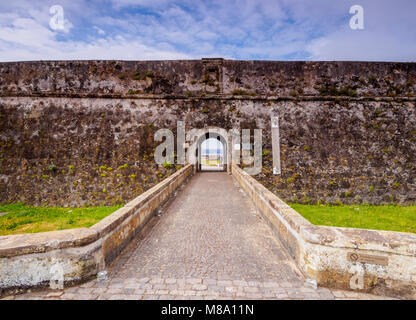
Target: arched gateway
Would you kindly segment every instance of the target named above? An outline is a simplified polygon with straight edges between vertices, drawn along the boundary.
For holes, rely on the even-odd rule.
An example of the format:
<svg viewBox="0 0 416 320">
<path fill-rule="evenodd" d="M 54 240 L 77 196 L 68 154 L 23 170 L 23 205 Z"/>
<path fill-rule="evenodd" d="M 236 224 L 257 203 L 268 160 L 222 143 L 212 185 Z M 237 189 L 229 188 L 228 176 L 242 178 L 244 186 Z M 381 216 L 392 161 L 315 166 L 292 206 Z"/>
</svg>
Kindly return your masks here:
<svg viewBox="0 0 416 320">
<path fill-rule="evenodd" d="M 197 171 L 227 171 L 227 142 L 223 136 L 217 133 L 208 132 L 198 138 L 196 153 L 197 151 Z M 220 142 L 222 146 L 222 152 L 217 152 L 215 155 L 215 162 L 218 162 L 218 166 L 221 169 L 216 169 L 217 166 L 211 167 L 209 161 L 212 154 L 212 150 L 208 150 L 205 155 L 203 146 L 204 142 L 207 144 L 207 148 L 209 148 L 209 143 L 212 139 Z M 203 160 L 209 160 L 207 161 Z"/>
<path fill-rule="evenodd" d="M 226 171 L 229 173 L 231 172 L 232 152 L 231 154 L 232 146 L 232 134 L 226 130 L 221 128 L 213 127 L 208 127 L 203 129 L 195 129 L 190 132 L 187 140 L 191 142 L 191 146 L 187 153 L 189 158 L 188 159 L 189 163 L 194 163 L 195 165 L 196 171 L 204 171 L 202 168 L 202 145 L 206 140 L 211 139 L 215 139 L 221 142 L 223 148 L 222 155 L 222 171 Z"/>
</svg>

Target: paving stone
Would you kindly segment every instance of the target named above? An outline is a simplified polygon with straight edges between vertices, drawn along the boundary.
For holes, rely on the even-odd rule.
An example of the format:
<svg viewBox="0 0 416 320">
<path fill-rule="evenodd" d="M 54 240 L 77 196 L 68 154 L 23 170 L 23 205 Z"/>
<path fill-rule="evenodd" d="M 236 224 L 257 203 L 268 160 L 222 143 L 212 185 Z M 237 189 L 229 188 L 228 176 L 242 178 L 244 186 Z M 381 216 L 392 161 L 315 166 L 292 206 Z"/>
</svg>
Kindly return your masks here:
<svg viewBox="0 0 416 320">
<path fill-rule="evenodd" d="M 291 288 L 295 287 L 292 285 L 294 284 L 286 281 L 284 281 L 280 283 L 280 286 L 284 288 Z"/>
<path fill-rule="evenodd" d="M 333 290 L 332 293 L 336 298 L 344 298 L 345 296 L 344 292 L 339 290 Z"/>
<path fill-rule="evenodd" d="M 202 279 L 192 278 L 188 278 L 190 279 L 186 279 L 186 283 L 189 284 L 200 284 L 202 283 Z"/>
<path fill-rule="evenodd" d="M 237 290 L 235 294 L 235 296 L 241 297 L 245 296 L 246 293 L 243 291 Z"/>
<path fill-rule="evenodd" d="M 223 292 L 225 289 L 225 287 L 221 286 L 210 286 L 208 287 L 210 291 L 211 290 L 217 292 Z"/>
<path fill-rule="evenodd" d="M 108 281 L 104 281 L 102 282 L 95 282 L 94 284 L 94 288 L 107 288 L 109 284 Z"/>
<path fill-rule="evenodd" d="M 69 288 L 64 288 L 64 292 L 67 293 L 75 293 L 77 292 L 79 288 L 77 287 L 67 287 Z"/>
<path fill-rule="evenodd" d="M 154 279 L 150 279 L 149 283 L 154 284 L 161 284 L 165 281 L 163 279 L 159 278 L 152 278 Z"/>
<path fill-rule="evenodd" d="M 72 293 L 64 293 L 61 297 L 61 299 L 65 299 L 64 300 L 68 299 L 70 300 L 77 299 L 77 295 Z"/>
<path fill-rule="evenodd" d="M 85 283 L 79 286 L 81 288 L 89 288 L 93 287 L 95 283 L 94 281 L 90 281 L 90 282 Z"/>
<path fill-rule="evenodd" d="M 335 299 L 334 295 L 333 295 L 330 293 L 319 293 L 319 295 L 320 299 L 325 300 L 331 300 Z"/>
<path fill-rule="evenodd" d="M 76 300 L 94 300 L 98 298 L 99 294 L 77 294 L 76 296 Z"/>
<path fill-rule="evenodd" d="M 135 291 L 135 289 L 123 289 L 121 292 L 121 294 L 128 294 L 126 295 L 130 294 L 133 294 Z"/>
<path fill-rule="evenodd" d="M 166 283 L 165 288 L 169 290 L 173 290 L 179 287 L 178 286 L 177 284 L 167 284 Z"/>
<path fill-rule="evenodd" d="M 235 293 L 237 290 L 235 287 L 225 287 L 225 292 Z"/>
<path fill-rule="evenodd" d="M 302 288 L 300 288 L 299 292 L 302 293 L 314 293 L 317 291 L 311 288 L 305 287 Z"/>
<path fill-rule="evenodd" d="M 55 292 L 51 292 L 46 295 L 46 297 L 60 297 L 63 293 L 63 291 L 53 291 Z"/>
<path fill-rule="evenodd" d="M 165 279 L 165 283 L 168 284 L 176 284 L 176 281 L 178 280 L 171 278 L 167 278 L 169 279 Z"/>
<path fill-rule="evenodd" d="M 143 298 L 143 300 L 159 300 L 159 296 L 157 295 L 144 295 Z"/>
<path fill-rule="evenodd" d="M 215 279 L 203 279 L 203 284 L 210 285 L 217 285 L 217 280 Z"/>
<path fill-rule="evenodd" d="M 184 296 L 185 292 L 184 290 L 169 290 L 169 294 L 175 296 Z"/>
<path fill-rule="evenodd" d="M 192 286 L 192 289 L 197 291 L 206 290 L 207 290 L 207 285 L 201 284 L 196 284 Z"/>
<path fill-rule="evenodd" d="M 31 296 L 29 295 L 22 294 L 18 294 L 14 296 L 5 297 L 4 299 L 15 300 L 31 300 Z M 43 296 L 39 296 L 39 299 L 43 299 L 44 295 Z M 1 298 L 0 300 L 2 300 Z"/>
<path fill-rule="evenodd" d="M 164 284 L 154 284 L 152 288 L 156 290 L 166 289 L 166 285 Z"/>
<path fill-rule="evenodd" d="M 126 280 L 125 278 L 123 282 L 126 284 L 136 284 L 138 281 L 138 279 L 134 278 L 127 278 Z"/>
<path fill-rule="evenodd" d="M 255 293 L 259 292 L 259 288 L 257 287 L 245 287 L 243 288 L 244 292 L 251 293 Z"/>
<path fill-rule="evenodd" d="M 140 278 L 136 280 L 140 283 L 146 283 L 150 281 L 150 278 L 146 277 L 142 277 L 144 278 Z"/>
<path fill-rule="evenodd" d="M 130 300 L 130 296 L 129 295 L 118 294 L 110 296 L 109 300 Z"/>
<path fill-rule="evenodd" d="M 160 295 L 167 295 L 169 292 L 169 290 L 157 290 L 156 289 L 155 294 Z"/>
<path fill-rule="evenodd" d="M 261 299 L 263 298 L 262 294 L 258 293 L 247 293 L 246 296 L 246 298 L 251 299 Z"/>
<path fill-rule="evenodd" d="M 233 285 L 244 287 L 244 286 L 248 286 L 248 283 L 246 281 L 242 280 L 233 280 Z"/>
<path fill-rule="evenodd" d="M 267 299 L 268 298 L 272 298 L 276 296 L 276 294 L 272 292 L 268 292 L 270 293 L 262 293 L 262 297 Z"/>
<path fill-rule="evenodd" d="M 280 288 L 280 286 L 278 282 L 264 282 L 262 285 L 263 287 L 268 288 Z"/>
<path fill-rule="evenodd" d="M 231 297 L 235 296 L 235 292 L 224 291 L 223 293 L 222 291 L 220 295 L 222 296 Z"/>
<path fill-rule="evenodd" d="M 277 293 L 275 291 L 276 288 L 270 288 L 260 287 L 259 290 L 261 293 L 269 293 L 273 294 Z M 279 289 L 281 289 L 280 287 Z"/>
<path fill-rule="evenodd" d="M 108 288 L 105 292 L 105 293 L 112 294 L 119 294 L 124 290 L 121 288 Z"/>
</svg>

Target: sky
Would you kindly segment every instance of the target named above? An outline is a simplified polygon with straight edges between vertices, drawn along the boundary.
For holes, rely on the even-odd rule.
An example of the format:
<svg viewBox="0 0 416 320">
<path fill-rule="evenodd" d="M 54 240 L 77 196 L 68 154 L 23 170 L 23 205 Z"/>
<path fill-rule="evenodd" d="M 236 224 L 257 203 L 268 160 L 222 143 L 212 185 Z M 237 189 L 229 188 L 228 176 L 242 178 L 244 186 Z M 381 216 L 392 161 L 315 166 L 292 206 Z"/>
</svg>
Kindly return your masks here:
<svg viewBox="0 0 416 320">
<path fill-rule="evenodd" d="M 206 57 L 222 57 L 226 59 L 259 60 L 402 61 L 416 61 L 416 0 L 410 0 L 214 0 L 210 1 L 192 0 L 167 1 L 161 0 L 0 0 L 0 61 L 98 59 L 141 60 L 194 59 Z M 350 19 L 355 15 L 350 13 L 350 9 L 354 4 L 363 7 L 364 30 L 353 30 L 350 26 Z M 63 29 L 52 28 L 50 22 L 57 12 L 50 12 L 52 6 L 61 6 L 63 10 Z"/>
<path fill-rule="evenodd" d="M 221 142 L 215 138 L 210 138 L 205 140 L 204 140 L 201 145 L 201 150 L 202 150 L 201 154 L 203 155 L 210 154 L 223 154 L 223 146 L 222 142 Z"/>
</svg>

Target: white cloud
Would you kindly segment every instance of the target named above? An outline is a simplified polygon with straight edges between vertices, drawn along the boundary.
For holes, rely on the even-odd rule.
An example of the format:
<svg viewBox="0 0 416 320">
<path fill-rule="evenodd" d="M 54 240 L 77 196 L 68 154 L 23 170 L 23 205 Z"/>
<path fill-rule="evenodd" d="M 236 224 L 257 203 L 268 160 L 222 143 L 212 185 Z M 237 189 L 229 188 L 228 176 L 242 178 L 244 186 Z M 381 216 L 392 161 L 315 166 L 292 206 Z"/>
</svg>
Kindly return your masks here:
<svg viewBox="0 0 416 320">
<path fill-rule="evenodd" d="M 416 11 L 416 2 L 401 1 L 393 2 L 384 2 L 369 0 L 363 3 L 364 11 L 365 30 L 351 30 L 346 23 L 329 31 L 324 35 L 309 42 L 306 48 L 311 53 L 310 60 L 346 60 L 391 61 L 416 61 L 416 21 L 413 16 Z"/>
<path fill-rule="evenodd" d="M 4 13 L 0 15 L 4 19 L 0 20 L 0 61 L 45 60 L 93 59 L 114 59 L 137 60 L 174 59 L 190 59 L 192 56 L 177 51 L 173 48 L 163 44 L 163 48 L 149 46 L 135 39 L 127 39 L 119 35 L 105 38 L 93 38 L 88 41 L 64 40 L 66 41 L 59 40 L 60 33 L 49 28 L 49 15 L 44 15 L 44 11 L 28 10 L 27 17 L 21 18 L 22 15 L 11 13 Z M 104 36 L 106 32 L 97 26 L 93 26 L 100 36 Z M 71 29 L 72 25 L 66 18 L 66 34 Z"/>
<path fill-rule="evenodd" d="M 58 41 L 55 37 L 56 34 L 47 28 L 38 24 L 32 19 L 19 19 L 12 21 L 13 28 L 0 28 L 0 60 L 5 61 L 28 60 L 58 60 L 81 59 L 115 59 L 138 60 L 173 59 L 188 59 L 193 58 L 189 55 L 177 52 L 173 50 L 160 49 L 147 46 L 138 41 L 132 41 L 119 36 L 112 38 L 103 38 L 92 41 L 88 43 L 75 41 Z"/>
<path fill-rule="evenodd" d="M 99 35 L 105 35 L 105 31 L 100 28 L 96 26 L 92 27 L 96 30 Z"/>
<path fill-rule="evenodd" d="M 130 41 L 123 39 L 103 39 L 90 43 L 69 42 L 61 43 L 57 43 L 53 46 L 41 46 L 37 48 L 29 54 L 27 48 L 23 47 L 10 46 L 8 43 L 2 45 L 5 50 L 0 50 L 0 61 L 7 61 L 44 60 L 75 60 L 79 59 L 92 60 L 154 60 L 177 59 L 191 59 L 191 56 L 173 51 L 165 50 L 149 47 L 137 41 Z"/>
<path fill-rule="evenodd" d="M 375 32 L 367 31 L 339 31 L 328 36 L 317 39 L 313 41 L 306 48 L 311 54 L 310 60 L 332 60 L 355 61 L 360 61 L 364 60 L 371 61 L 416 61 L 416 43 L 403 42 L 400 38 L 388 37 L 383 36 Z"/>
<path fill-rule="evenodd" d="M 99 0 L 75 0 L 64 2 L 66 32 L 56 32 L 49 28 L 49 7 L 56 2 L 52 0 L 39 0 L 35 4 L 28 0 L 15 0 L 6 5 L 0 2 L 0 61 L 44 59 L 181 59 L 220 56 L 239 59 L 273 59 L 356 60 L 414 61 L 416 57 L 416 23 L 414 17 L 416 2 L 412 0 L 380 1 L 374 0 L 359 0 L 365 11 L 365 28 L 363 32 L 348 29 L 349 9 L 353 3 L 349 0 L 316 0 L 312 1 L 296 0 L 210 0 L 178 0 L 174 2 L 166 0 L 109 0 L 112 6 L 104 8 Z"/>
</svg>

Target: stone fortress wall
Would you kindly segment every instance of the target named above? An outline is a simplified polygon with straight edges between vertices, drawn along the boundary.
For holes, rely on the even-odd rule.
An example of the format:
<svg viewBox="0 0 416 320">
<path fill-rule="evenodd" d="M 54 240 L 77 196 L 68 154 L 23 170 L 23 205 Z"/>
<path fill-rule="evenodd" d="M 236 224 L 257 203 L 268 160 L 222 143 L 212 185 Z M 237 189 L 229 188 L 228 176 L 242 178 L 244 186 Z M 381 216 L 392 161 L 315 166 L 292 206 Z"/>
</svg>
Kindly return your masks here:
<svg viewBox="0 0 416 320">
<path fill-rule="evenodd" d="M 23 201 L 32 204 L 66 205 L 70 206 L 119 204 L 127 202 L 151 187 L 180 167 L 160 168 L 153 161 L 153 152 L 158 143 L 152 140 L 158 128 L 169 128 L 176 132 L 176 121 L 185 121 L 187 129 L 213 126 L 227 129 L 263 129 L 263 172 L 254 177 L 285 201 L 343 203 L 414 203 L 416 198 L 416 63 L 238 61 L 218 59 L 181 61 L 60 61 L 0 63 L 0 203 Z M 280 116 L 282 175 L 272 176 L 270 116 Z"/>
</svg>

